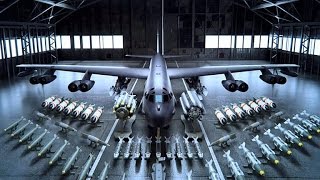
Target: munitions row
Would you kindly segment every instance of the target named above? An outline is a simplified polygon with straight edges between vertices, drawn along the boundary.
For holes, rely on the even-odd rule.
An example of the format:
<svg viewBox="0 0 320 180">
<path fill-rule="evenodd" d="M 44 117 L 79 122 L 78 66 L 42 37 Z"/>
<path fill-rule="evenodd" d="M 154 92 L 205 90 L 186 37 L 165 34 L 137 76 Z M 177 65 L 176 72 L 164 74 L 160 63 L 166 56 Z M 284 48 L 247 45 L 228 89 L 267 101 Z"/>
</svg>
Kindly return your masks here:
<svg viewBox="0 0 320 180">
<path fill-rule="evenodd" d="M 203 159 L 203 153 L 199 142 L 197 137 L 193 138 L 187 138 L 183 137 L 185 143 L 181 143 L 179 136 L 174 137 L 165 137 L 165 141 L 161 140 L 161 137 L 156 137 L 156 140 L 152 142 L 152 138 L 144 137 L 146 138 L 138 137 L 136 138 L 132 137 L 126 138 L 127 140 L 123 138 L 119 138 L 119 140 L 115 148 L 114 153 L 114 159 L 118 159 L 121 155 L 124 159 L 128 159 L 132 156 L 134 160 L 135 159 L 143 158 L 147 160 L 151 158 L 151 147 L 153 142 L 155 143 L 156 148 L 155 152 L 156 158 L 163 158 L 161 151 L 163 141 L 166 149 L 165 158 L 172 159 L 176 156 L 176 159 L 180 160 L 184 158 L 192 159 L 196 156 L 193 154 L 196 154 L 198 158 Z"/>
<path fill-rule="evenodd" d="M 133 115 L 137 108 L 138 103 L 137 105 L 136 95 L 131 95 L 126 92 L 127 91 L 122 91 L 119 95 L 117 99 L 115 101 L 113 108 L 113 112 L 116 116 L 116 118 L 121 120 L 125 120 L 129 119 Z"/>
<path fill-rule="evenodd" d="M 52 138 L 46 143 L 42 143 L 46 137 L 50 132 L 46 129 L 41 133 L 38 136 L 34 137 L 37 130 L 42 128 L 38 124 L 27 132 L 25 134 L 25 131 L 28 126 L 33 124 L 29 119 L 28 122 L 23 116 L 19 120 L 11 124 L 11 125 L 4 129 L 5 132 L 9 132 L 12 137 L 19 138 L 19 143 L 23 143 L 27 144 L 27 150 L 33 150 L 38 151 L 37 155 L 40 159 L 40 157 L 46 157 L 50 158 L 49 161 L 49 166 L 53 165 L 59 161 L 64 159 L 63 157 L 66 147 L 71 144 L 66 140 L 64 140 L 64 143 L 54 151 L 51 151 L 54 145 L 59 138 L 55 133 Z M 63 166 L 62 175 L 67 174 L 74 166 L 79 156 L 79 154 L 82 150 L 77 146 L 74 152 L 66 161 Z M 88 159 L 84 165 L 77 179 L 85 179 L 92 163 L 94 155 L 90 154 Z M 92 135 L 88 135 L 83 133 L 84 136 L 93 143 L 99 143 L 104 145 L 108 145 Z M 105 167 L 101 172 L 99 177 L 105 177 L 99 179 L 105 179 L 107 176 L 108 163 L 105 163 Z M 22 125 L 18 128 L 19 123 L 27 121 Z"/>
<path fill-rule="evenodd" d="M 243 119 L 247 116 L 252 116 L 256 113 L 258 114 L 262 112 L 262 110 L 267 111 L 271 109 L 272 108 L 276 108 L 276 104 L 270 99 L 266 97 L 263 97 L 259 98 L 255 98 L 252 100 L 250 100 L 246 103 L 240 103 L 239 105 L 235 103 L 232 103 L 230 107 L 228 106 L 223 106 L 223 111 L 225 115 L 219 109 L 215 109 L 215 114 L 220 124 L 223 125 L 227 124 L 228 120 L 229 122 L 233 122 L 239 119 Z M 232 109 L 234 110 L 232 112 L 231 108 Z"/>
<path fill-rule="evenodd" d="M 51 96 L 43 101 L 41 106 L 44 108 L 47 108 L 53 111 L 55 110 L 59 113 L 63 112 L 65 116 L 69 116 L 69 115 L 74 118 L 79 118 L 82 120 L 86 120 L 90 119 L 91 123 L 95 123 L 99 122 L 99 120 L 103 112 L 104 107 L 100 106 L 95 108 L 95 104 L 91 104 L 87 105 L 87 102 L 82 102 L 74 101 L 72 102 L 70 98 L 66 98 L 62 97 L 62 98 L 55 96 Z"/>
</svg>

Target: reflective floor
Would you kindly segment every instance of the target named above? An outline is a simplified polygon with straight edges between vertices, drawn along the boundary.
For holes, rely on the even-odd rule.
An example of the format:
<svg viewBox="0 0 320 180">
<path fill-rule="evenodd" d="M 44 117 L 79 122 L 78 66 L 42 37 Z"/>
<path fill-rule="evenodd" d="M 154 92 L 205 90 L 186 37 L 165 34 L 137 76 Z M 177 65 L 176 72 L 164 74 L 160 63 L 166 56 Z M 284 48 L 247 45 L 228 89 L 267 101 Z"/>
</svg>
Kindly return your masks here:
<svg viewBox="0 0 320 180">
<path fill-rule="evenodd" d="M 16 78 L 10 82 L 1 81 L 0 92 L 0 128 L 4 129 L 22 116 L 32 120 L 34 124 L 26 127 L 26 133 L 37 124 L 42 128 L 35 131 L 34 138 L 42 133 L 45 128 L 50 131 L 43 140 L 42 144 L 47 144 L 55 133 L 60 137 L 54 143 L 51 150 L 55 152 L 64 142 L 64 138 L 71 143 L 65 148 L 65 152 L 62 157 L 68 159 L 78 145 L 82 150 L 76 163 L 77 168 L 73 169 L 71 174 L 61 176 L 61 171 L 66 160 L 62 159 L 52 166 L 47 163 L 54 153 L 49 153 L 47 157 L 37 158 L 37 151 L 27 151 L 27 144 L 19 144 L 17 139 L 11 138 L 9 134 L 1 130 L 0 139 L 0 179 L 73 179 L 77 178 L 90 153 L 94 154 L 94 162 L 98 163 L 91 178 L 96 179 L 104 167 L 104 162 L 109 163 L 108 179 L 122 179 L 124 174 L 127 179 L 151 179 L 152 169 L 152 164 L 156 162 L 156 157 L 155 153 L 156 145 L 152 143 L 152 154 L 150 160 L 114 159 L 113 155 L 117 142 L 113 137 L 114 130 L 113 126 L 118 127 L 121 122 L 115 120 L 114 114 L 112 114 L 113 98 L 109 96 L 108 90 L 116 82 L 116 77 L 93 75 L 92 79 L 96 81 L 95 86 L 87 93 L 78 92 L 74 93 L 69 92 L 67 87 L 70 82 L 83 78 L 81 73 L 63 72 L 56 72 L 58 78 L 50 84 L 43 86 L 29 84 L 28 78 Z M 286 179 L 320 179 L 320 156 L 319 151 L 320 135 L 314 134 L 312 140 L 303 140 L 303 148 L 292 146 L 292 156 L 286 156 L 282 154 L 277 154 L 280 160 L 280 164 L 276 166 L 268 162 L 262 155 L 257 145 L 251 140 L 256 134 L 273 149 L 272 141 L 263 135 L 264 129 L 272 128 L 271 132 L 284 138 L 280 131 L 272 129 L 277 121 L 273 119 L 269 120 L 268 117 L 275 112 L 281 111 L 285 112 L 284 117 L 291 117 L 295 114 L 305 110 L 312 114 L 320 115 L 319 109 L 320 91 L 320 81 L 312 77 L 302 75 L 296 78 L 288 77 L 286 85 L 269 85 L 259 79 L 260 71 L 235 73 L 235 79 L 241 79 L 249 84 L 249 89 L 246 93 L 236 92 L 232 93 L 225 90 L 221 84 L 224 76 L 220 75 L 202 77 L 200 82 L 207 87 L 209 93 L 203 102 L 207 112 L 202 121 L 204 131 L 210 142 L 230 133 L 235 133 L 237 138 L 231 141 L 227 148 L 213 147 L 213 150 L 225 179 L 232 174 L 227 166 L 226 158 L 223 158 L 223 151 L 231 150 L 231 156 L 238 162 L 247 179 L 257 179 L 261 177 L 246 166 L 247 162 L 238 146 L 245 141 L 248 149 L 254 152 L 263 163 L 262 166 L 265 171 L 265 178 Z M 79 121 L 61 117 L 61 115 L 50 112 L 41 108 L 41 102 L 50 95 L 55 95 L 93 104 L 105 107 L 101 120 L 101 127 L 96 127 Z M 225 128 L 216 128 L 217 119 L 214 115 L 213 110 L 232 103 L 244 102 L 248 99 L 262 96 L 270 97 L 277 104 L 277 108 L 272 112 L 246 119 L 237 123 L 227 124 Z M 204 179 L 209 177 L 208 168 L 205 167 L 205 160 L 210 160 L 212 156 L 209 151 L 207 141 L 201 140 L 200 146 L 204 154 L 204 159 L 195 158 L 190 160 L 185 157 L 181 160 L 175 159 L 160 162 L 165 166 L 166 179 L 187 179 L 186 173 L 192 169 L 192 179 Z M 161 137 L 178 136 L 180 140 L 183 152 L 186 151 L 182 142 L 184 134 L 184 126 L 180 119 L 182 111 L 180 105 L 177 103 L 177 111 L 169 128 L 161 130 Z M 137 113 L 137 118 L 133 125 L 133 138 L 155 136 L 155 130 L 147 128 L 147 123 L 142 114 Z M 211 65 L 242 64 L 257 64 L 268 63 L 261 61 L 209 61 L 189 62 L 177 61 L 179 67 L 187 67 Z M 137 62 L 133 61 L 95 62 L 62 62 L 66 64 L 118 65 L 134 67 L 143 67 L 144 61 Z M 95 148 L 90 147 L 88 141 L 80 136 L 81 132 L 93 135 L 103 140 L 110 138 L 109 145 L 101 152 L 101 146 Z M 256 133 L 242 131 L 242 129 L 257 120 L 266 122 Z M 172 80 L 173 89 L 176 97 L 180 97 L 185 88 L 181 79 Z M 76 132 L 62 133 L 59 127 L 54 125 L 55 121 L 62 121 L 79 130 Z M 143 92 L 144 80 L 138 80 L 133 92 L 140 99 Z M 34 111 L 39 111 L 49 115 L 53 120 L 39 120 L 34 116 Z M 175 61 L 168 61 L 168 67 L 176 67 Z M 165 143 L 162 141 L 162 156 L 165 156 Z M 130 82 L 128 89 L 132 89 L 135 79 Z M 283 126 L 293 131 L 288 125 Z M 196 154 L 194 146 L 191 150 Z"/>
</svg>

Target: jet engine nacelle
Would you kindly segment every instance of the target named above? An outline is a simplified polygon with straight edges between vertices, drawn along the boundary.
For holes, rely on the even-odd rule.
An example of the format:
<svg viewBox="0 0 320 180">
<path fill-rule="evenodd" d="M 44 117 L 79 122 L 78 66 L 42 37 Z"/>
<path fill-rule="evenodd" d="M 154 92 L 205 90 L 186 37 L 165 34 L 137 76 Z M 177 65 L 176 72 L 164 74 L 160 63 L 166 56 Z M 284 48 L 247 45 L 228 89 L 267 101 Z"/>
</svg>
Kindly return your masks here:
<svg viewBox="0 0 320 180">
<path fill-rule="evenodd" d="M 79 86 L 80 91 L 83 92 L 87 92 L 88 91 L 94 86 L 95 82 L 96 81 L 88 80 L 82 80 Z"/>
<path fill-rule="evenodd" d="M 265 82 L 269 84 L 273 84 L 277 83 L 277 77 L 275 75 L 271 74 L 267 74 L 263 75 L 260 75 L 259 78 Z"/>
<path fill-rule="evenodd" d="M 76 80 L 72 82 L 68 85 L 69 92 L 70 91 L 71 92 L 75 92 L 79 90 L 79 88 L 78 88 L 81 82 L 81 80 Z"/>
<path fill-rule="evenodd" d="M 288 81 L 287 80 L 284 76 L 276 75 L 275 75 L 277 82 L 277 84 L 284 84 Z"/>
<path fill-rule="evenodd" d="M 236 85 L 236 81 L 232 80 L 224 80 L 221 82 L 225 89 L 231 92 L 235 92 L 238 88 L 237 83 Z"/>
<path fill-rule="evenodd" d="M 44 75 L 40 76 L 38 80 L 41 85 L 42 83 L 42 85 L 50 83 L 56 79 L 58 77 L 55 75 Z"/>
<path fill-rule="evenodd" d="M 242 92 L 246 92 L 247 91 L 249 87 L 248 84 L 241 80 L 236 80 L 235 82 L 237 86 L 237 90 L 241 91 Z"/>
</svg>

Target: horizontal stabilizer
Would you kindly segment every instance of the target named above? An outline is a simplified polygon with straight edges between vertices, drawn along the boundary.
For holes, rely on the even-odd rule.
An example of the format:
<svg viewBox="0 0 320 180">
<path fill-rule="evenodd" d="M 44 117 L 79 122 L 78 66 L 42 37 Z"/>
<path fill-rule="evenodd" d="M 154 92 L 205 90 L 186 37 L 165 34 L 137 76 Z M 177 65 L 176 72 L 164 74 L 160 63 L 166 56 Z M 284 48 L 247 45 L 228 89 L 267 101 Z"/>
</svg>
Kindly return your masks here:
<svg viewBox="0 0 320 180">
<path fill-rule="evenodd" d="M 181 58 L 192 57 L 189 55 L 165 55 L 162 57 L 167 58 Z"/>
<path fill-rule="evenodd" d="M 152 55 L 133 55 L 127 54 L 126 57 L 130 57 L 141 58 L 150 58 L 150 59 L 154 56 Z"/>
</svg>

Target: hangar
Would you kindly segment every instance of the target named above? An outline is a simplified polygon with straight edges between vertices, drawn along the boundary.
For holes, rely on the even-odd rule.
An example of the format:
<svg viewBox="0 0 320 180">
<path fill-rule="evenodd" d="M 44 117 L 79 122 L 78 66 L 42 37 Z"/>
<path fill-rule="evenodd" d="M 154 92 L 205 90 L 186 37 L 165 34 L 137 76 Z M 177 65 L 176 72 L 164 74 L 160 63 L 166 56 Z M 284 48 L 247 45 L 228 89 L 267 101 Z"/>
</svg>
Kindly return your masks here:
<svg viewBox="0 0 320 180">
<path fill-rule="evenodd" d="M 320 45 L 319 0 L 211 0 L 152 0 L 29 0 L 25 1 L 9 0 L 0 2 L 0 110 L 1 120 L 0 179 L 217 179 L 238 179 L 319 179 L 319 142 L 320 124 L 319 101 Z"/>
</svg>

